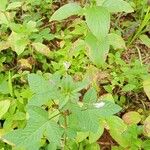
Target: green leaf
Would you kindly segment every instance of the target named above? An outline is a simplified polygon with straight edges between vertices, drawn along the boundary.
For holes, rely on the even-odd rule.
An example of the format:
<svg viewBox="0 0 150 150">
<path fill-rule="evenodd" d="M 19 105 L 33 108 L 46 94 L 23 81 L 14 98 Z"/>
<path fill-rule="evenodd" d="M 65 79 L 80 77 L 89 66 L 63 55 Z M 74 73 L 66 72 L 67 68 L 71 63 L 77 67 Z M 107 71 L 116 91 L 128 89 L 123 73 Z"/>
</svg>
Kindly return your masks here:
<svg viewBox="0 0 150 150">
<path fill-rule="evenodd" d="M 56 87 L 55 89 L 55 84 L 53 84 L 44 79 L 42 76 L 35 74 L 30 74 L 28 77 L 28 79 L 29 85 L 31 89 L 34 93 L 33 97 L 30 99 L 28 104 L 31 105 L 40 106 L 48 102 L 48 100 L 54 99 L 60 97 L 59 93 L 57 92 L 59 91 Z"/>
<path fill-rule="evenodd" d="M 50 49 L 45 45 L 39 42 L 35 43 L 32 43 L 32 45 L 35 49 L 36 51 L 40 53 L 46 55 L 44 56 L 49 56 L 50 52 Z"/>
<path fill-rule="evenodd" d="M 85 148 L 85 150 L 100 150 L 100 147 L 98 143 L 94 143 L 92 144 L 87 144 Z"/>
<path fill-rule="evenodd" d="M 92 34 L 88 34 L 85 40 L 86 44 L 87 42 L 88 50 L 88 55 L 90 59 L 97 67 L 101 67 L 104 63 L 106 61 L 107 55 L 109 51 L 109 43 L 107 38 L 104 38 L 106 39 L 102 41 L 98 41 Z"/>
<path fill-rule="evenodd" d="M 0 5 L 0 11 L 5 11 L 6 7 L 8 3 L 8 0 L 1 0 Z"/>
<path fill-rule="evenodd" d="M 130 111 L 130 112 L 124 114 L 122 118 L 126 124 L 132 125 L 133 124 L 138 124 L 141 120 L 141 116 L 138 112 L 134 111 Z"/>
<path fill-rule="evenodd" d="M 67 4 L 61 7 L 56 11 L 54 13 L 51 17 L 50 21 L 57 20 L 58 21 L 68 18 L 70 16 L 79 14 L 79 12 L 83 9 L 76 3 L 70 3 L 68 4 Z"/>
<path fill-rule="evenodd" d="M 26 148 L 27 150 L 32 148 L 32 150 L 39 150 L 40 145 L 40 141 L 44 134 L 46 134 L 45 135 L 49 141 L 50 142 L 57 144 L 55 145 L 60 145 L 61 135 L 62 134 L 60 129 L 56 123 L 48 119 L 48 113 L 44 110 L 38 107 L 30 107 L 29 110 L 29 120 L 26 127 L 23 129 L 18 129 L 11 132 L 5 135 L 4 138 L 5 139 L 15 144 L 17 148 Z"/>
<path fill-rule="evenodd" d="M 96 133 L 98 131 L 100 124 L 100 119 L 110 116 L 120 111 L 122 109 L 119 106 L 111 102 L 107 101 L 103 101 L 104 105 L 101 107 L 96 107 L 96 105 L 91 104 L 91 105 L 83 107 L 75 107 L 69 106 L 69 108 L 72 113 L 69 118 L 71 120 L 69 121 L 70 123 L 74 122 L 72 127 L 74 128 L 78 128 L 80 130 L 85 132 L 86 131 L 92 132 Z M 101 101 L 100 103 L 102 103 Z M 97 102 L 96 104 L 98 104 Z"/>
<path fill-rule="evenodd" d="M 9 48 L 10 46 L 8 42 L 6 41 L 0 41 L 0 51 L 2 51 Z"/>
<path fill-rule="evenodd" d="M 125 85 L 122 89 L 122 91 L 126 92 L 134 90 L 136 87 L 134 84 L 129 84 Z"/>
<path fill-rule="evenodd" d="M 13 32 L 12 32 L 8 39 L 8 41 L 13 51 L 15 51 L 19 56 L 22 52 L 23 54 L 23 52 L 25 49 L 28 43 L 29 42 L 27 37 L 25 36 L 27 35 L 24 35 L 20 33 L 21 34 Z"/>
<path fill-rule="evenodd" d="M 8 14 L 11 15 L 8 13 L 6 13 L 6 15 L 0 11 L 0 24 L 4 24 L 8 25 L 9 23 L 8 18 L 7 20 L 8 16 Z M 7 17 L 6 17 L 6 16 L 7 16 Z"/>
<path fill-rule="evenodd" d="M 142 147 L 144 150 L 149 150 L 150 148 L 150 140 L 145 140 L 144 142 L 143 140 Z"/>
<path fill-rule="evenodd" d="M 2 117 L 8 110 L 10 106 L 10 101 L 8 100 L 2 100 L 4 101 L 0 101 L 0 119 L 2 119 Z"/>
<path fill-rule="evenodd" d="M 106 120 L 107 123 L 109 127 L 110 133 L 114 140 L 118 142 L 121 146 L 126 147 L 128 143 L 126 139 L 123 137 L 123 133 L 127 130 L 127 126 L 123 121 L 123 120 L 116 116 L 109 116 L 111 117 L 107 117 Z"/>
<path fill-rule="evenodd" d="M 143 85 L 144 91 L 149 99 L 150 101 L 150 78 L 148 78 L 143 81 Z"/>
<path fill-rule="evenodd" d="M 90 132 L 89 135 L 89 142 L 90 144 L 95 142 L 100 138 L 104 131 L 104 123 L 101 121 L 99 125 L 98 131 L 96 133 Z"/>
<path fill-rule="evenodd" d="M 0 93 L 4 94 L 8 94 L 10 92 L 9 89 L 8 81 L 4 80 L 0 83 Z"/>
<path fill-rule="evenodd" d="M 126 48 L 125 43 L 125 42 L 122 38 L 122 37 L 114 33 L 111 33 L 108 35 L 109 43 L 112 47 L 113 46 L 114 49 L 125 49 Z"/>
<path fill-rule="evenodd" d="M 15 9 L 19 7 L 21 7 L 22 3 L 23 2 L 14 2 L 10 3 L 7 7 L 6 10 L 10 10 Z"/>
<path fill-rule="evenodd" d="M 90 103 L 98 101 L 97 100 L 97 93 L 95 89 L 94 88 L 90 88 L 85 94 L 83 100 L 84 103 Z"/>
<path fill-rule="evenodd" d="M 150 116 L 148 116 L 144 122 L 144 133 L 146 136 L 150 137 Z"/>
<path fill-rule="evenodd" d="M 85 14 L 86 22 L 90 30 L 97 39 L 101 41 L 105 41 L 104 40 L 106 37 L 109 31 L 110 25 L 110 13 L 107 11 L 108 10 L 100 6 L 96 6 L 94 7 L 88 7 L 85 12 Z"/>
<path fill-rule="evenodd" d="M 131 7 L 129 3 L 123 0 L 105 0 L 103 4 L 102 5 L 102 6 L 107 8 L 108 10 L 109 11 L 113 13 L 122 12 L 130 13 L 134 11 L 132 7 Z"/>
<path fill-rule="evenodd" d="M 150 38 L 146 35 L 142 34 L 144 35 L 140 35 L 140 37 L 139 37 L 143 44 L 147 46 L 149 49 L 150 47 Z"/>
</svg>

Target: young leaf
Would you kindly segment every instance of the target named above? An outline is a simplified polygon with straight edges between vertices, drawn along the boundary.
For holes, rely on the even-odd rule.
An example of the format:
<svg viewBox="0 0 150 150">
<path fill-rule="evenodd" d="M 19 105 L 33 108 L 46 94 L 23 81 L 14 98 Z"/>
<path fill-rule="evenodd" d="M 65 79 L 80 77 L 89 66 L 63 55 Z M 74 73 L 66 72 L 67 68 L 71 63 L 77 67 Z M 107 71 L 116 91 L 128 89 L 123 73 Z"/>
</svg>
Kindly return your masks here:
<svg viewBox="0 0 150 150">
<path fill-rule="evenodd" d="M 91 61 L 98 67 L 102 66 L 104 63 L 107 57 L 107 55 L 109 51 L 109 42 L 107 38 L 104 38 L 106 39 L 102 41 L 98 41 L 92 34 L 88 34 L 85 40 L 86 44 L 87 42 L 88 48 L 88 54 Z"/>
<path fill-rule="evenodd" d="M 111 33 L 108 35 L 109 43 L 112 47 L 113 46 L 114 49 L 122 49 L 126 48 L 125 43 L 125 42 L 122 37 L 114 33 Z"/>
<path fill-rule="evenodd" d="M 123 11 L 127 13 L 130 13 L 134 11 L 132 7 L 131 7 L 129 3 L 123 0 L 105 0 L 103 4 L 102 5 L 102 6 L 107 8 L 108 10 L 109 11 L 113 13 L 122 12 Z"/>
<path fill-rule="evenodd" d="M 86 22 L 90 30 L 93 34 L 99 41 L 103 41 L 106 37 L 109 31 L 110 25 L 110 13 L 107 11 L 108 10 L 100 6 L 96 6 L 94 7 L 89 7 L 85 10 L 85 14 Z"/>
<path fill-rule="evenodd" d="M 54 13 L 51 17 L 50 21 L 54 21 L 55 20 L 59 21 L 67 18 L 70 16 L 79 14 L 79 12 L 83 9 L 76 3 L 71 3 L 67 4 L 61 7 L 56 11 Z"/>
<path fill-rule="evenodd" d="M 143 44 L 147 46 L 149 49 L 150 47 L 150 38 L 146 35 L 142 34 L 144 35 L 142 35 L 139 37 Z"/>
<path fill-rule="evenodd" d="M 27 150 L 32 148 L 32 150 L 38 150 L 40 147 L 40 141 L 43 136 L 44 132 L 45 133 L 47 134 L 45 135 L 49 141 L 50 142 L 57 144 L 55 145 L 60 145 L 61 134 L 62 134 L 60 129 L 56 123 L 48 119 L 48 113 L 44 110 L 38 107 L 30 107 L 29 110 L 29 120 L 26 127 L 23 129 L 18 129 L 11 132 L 5 135 L 4 138 L 5 139 L 15 144 L 17 148 L 26 148 Z"/>
<path fill-rule="evenodd" d="M 8 100 L 2 100 L 4 101 L 0 101 L 0 119 L 1 119 L 3 115 L 7 112 L 10 106 L 10 101 Z"/>
</svg>

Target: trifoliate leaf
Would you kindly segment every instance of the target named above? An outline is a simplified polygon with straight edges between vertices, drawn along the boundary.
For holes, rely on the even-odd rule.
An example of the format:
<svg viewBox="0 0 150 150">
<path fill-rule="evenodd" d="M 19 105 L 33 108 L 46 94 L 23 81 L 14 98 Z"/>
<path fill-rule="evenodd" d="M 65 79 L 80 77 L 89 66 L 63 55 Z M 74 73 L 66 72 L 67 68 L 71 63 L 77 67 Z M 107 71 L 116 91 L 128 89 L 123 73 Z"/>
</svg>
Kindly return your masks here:
<svg viewBox="0 0 150 150">
<path fill-rule="evenodd" d="M 130 111 L 130 112 L 124 114 L 123 117 L 122 117 L 125 123 L 130 125 L 133 124 L 138 124 L 141 120 L 141 116 L 138 112 L 134 111 Z"/>
<path fill-rule="evenodd" d="M 83 9 L 76 3 L 70 3 L 68 4 L 67 4 L 61 7 L 56 11 L 54 13 L 51 17 L 50 21 L 57 20 L 58 21 L 68 18 L 70 16 L 79 14 L 79 12 Z"/>
<path fill-rule="evenodd" d="M 110 25 L 110 13 L 107 11 L 108 10 L 100 6 L 95 6 L 93 7 L 88 7 L 85 12 L 85 14 L 86 22 L 90 30 L 95 37 L 100 41 L 104 41 L 104 40 L 106 37 L 109 31 Z"/>
<path fill-rule="evenodd" d="M 109 11 L 113 13 L 122 12 L 130 13 L 134 11 L 132 7 L 131 7 L 129 3 L 123 0 L 105 0 L 102 5 L 102 6 L 107 8 L 108 10 Z"/>
<path fill-rule="evenodd" d="M 10 101 L 8 100 L 4 100 L 0 101 L 0 120 L 3 116 L 8 110 L 10 106 Z"/>
<path fill-rule="evenodd" d="M 5 139 L 15 144 L 17 148 L 26 148 L 27 150 L 31 148 L 32 146 L 32 150 L 39 150 L 40 145 L 40 141 L 44 134 L 46 134 L 45 135 L 49 141 L 50 142 L 57 144 L 55 145 L 60 145 L 61 133 L 61 131 L 57 124 L 57 123 L 54 122 L 48 119 L 48 113 L 44 110 L 38 107 L 30 107 L 29 110 L 29 120 L 26 127 L 23 129 L 18 129 L 11 132 L 5 135 L 4 138 Z"/>
</svg>

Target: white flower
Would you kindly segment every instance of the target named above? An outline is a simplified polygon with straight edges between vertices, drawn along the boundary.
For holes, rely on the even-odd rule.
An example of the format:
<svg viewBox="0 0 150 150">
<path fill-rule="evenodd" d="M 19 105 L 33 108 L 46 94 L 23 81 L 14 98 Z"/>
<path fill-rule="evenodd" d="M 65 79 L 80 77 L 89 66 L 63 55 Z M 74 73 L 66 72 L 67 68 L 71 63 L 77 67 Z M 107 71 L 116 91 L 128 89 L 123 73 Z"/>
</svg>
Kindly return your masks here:
<svg viewBox="0 0 150 150">
<path fill-rule="evenodd" d="M 97 102 L 99 103 L 95 103 L 92 105 L 96 108 L 99 108 L 104 107 L 105 103 L 103 102 Z"/>
</svg>

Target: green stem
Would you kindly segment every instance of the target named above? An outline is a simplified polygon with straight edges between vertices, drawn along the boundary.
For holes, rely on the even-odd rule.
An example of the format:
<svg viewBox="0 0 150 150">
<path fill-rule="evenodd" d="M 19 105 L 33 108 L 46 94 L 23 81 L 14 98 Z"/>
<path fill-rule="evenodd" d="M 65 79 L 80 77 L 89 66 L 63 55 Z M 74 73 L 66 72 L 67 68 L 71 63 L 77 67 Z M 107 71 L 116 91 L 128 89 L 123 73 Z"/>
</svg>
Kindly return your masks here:
<svg viewBox="0 0 150 150">
<path fill-rule="evenodd" d="M 141 24 L 137 30 L 135 35 L 133 37 L 128 43 L 127 45 L 130 46 L 138 37 L 141 33 L 144 28 L 147 24 L 150 19 L 150 7 L 148 7 L 148 9 L 143 20 Z"/>
</svg>

